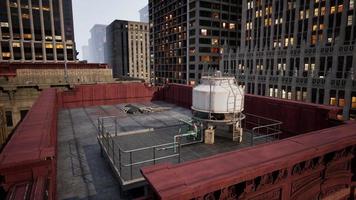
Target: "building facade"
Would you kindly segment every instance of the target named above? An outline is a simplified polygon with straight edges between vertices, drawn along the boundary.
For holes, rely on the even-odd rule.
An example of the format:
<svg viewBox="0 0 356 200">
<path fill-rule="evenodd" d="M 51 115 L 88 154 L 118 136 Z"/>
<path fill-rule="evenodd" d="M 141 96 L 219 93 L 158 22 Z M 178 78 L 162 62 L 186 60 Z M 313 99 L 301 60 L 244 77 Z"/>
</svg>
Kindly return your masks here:
<svg viewBox="0 0 356 200">
<path fill-rule="evenodd" d="M 106 25 L 105 25 L 95 24 L 90 31 L 91 35 L 91 37 L 88 42 L 89 52 L 88 62 L 95 63 L 104 63 L 105 61 L 105 52 L 104 47 L 105 49 L 106 35 Z"/>
<path fill-rule="evenodd" d="M 224 47 L 233 49 L 237 49 L 240 43 L 241 4 L 241 0 L 208 0 L 202 1 L 194 0 L 189 2 L 181 0 L 168 1 L 150 0 L 149 5 L 150 36 L 152 64 L 152 70 L 154 73 L 154 83 L 161 84 L 171 82 L 175 83 L 194 84 L 200 79 L 202 73 L 209 68 L 218 69 Z"/>
<path fill-rule="evenodd" d="M 140 22 L 143 22 L 148 23 L 149 21 L 149 16 L 148 5 L 146 5 L 146 6 L 139 10 L 140 20 Z"/>
<path fill-rule="evenodd" d="M 225 52 L 224 72 L 236 75 L 240 84 L 245 85 L 247 93 L 315 103 L 344 107 L 344 118 L 355 115 L 356 107 L 356 83 L 354 79 L 356 60 L 356 54 L 355 43 L 356 39 L 355 6 L 354 0 L 317 0 L 313 1 L 305 0 L 298 0 L 278 1 L 272 0 L 252 1 L 243 1 L 242 23 L 241 44 L 237 54 L 233 52 Z"/>
<path fill-rule="evenodd" d="M 115 20 L 106 28 L 107 40 L 105 49 L 106 55 L 106 62 L 112 67 L 113 71 L 114 77 L 129 77 L 143 79 L 147 82 L 150 80 L 149 39 L 148 23 L 125 21 L 119 20 Z"/>
<path fill-rule="evenodd" d="M 101 64 L 69 63 L 67 73 L 64 70 L 64 63 L 16 63 L 0 62 L 0 125 L 6 124 L 6 127 L 0 126 L 0 146 L 6 139 L 19 122 L 23 120 L 29 110 L 43 89 L 53 87 L 62 90 L 67 90 L 74 87 L 74 85 L 104 83 L 113 83 L 114 81 L 111 68 L 110 70 L 106 64 Z"/>
<path fill-rule="evenodd" d="M 13 62 L 13 61 L 28 62 L 51 62 L 72 61 L 76 60 L 76 54 L 74 38 L 73 18 L 72 9 L 72 0 L 2 0 L 0 3 L 0 61 Z"/>
</svg>

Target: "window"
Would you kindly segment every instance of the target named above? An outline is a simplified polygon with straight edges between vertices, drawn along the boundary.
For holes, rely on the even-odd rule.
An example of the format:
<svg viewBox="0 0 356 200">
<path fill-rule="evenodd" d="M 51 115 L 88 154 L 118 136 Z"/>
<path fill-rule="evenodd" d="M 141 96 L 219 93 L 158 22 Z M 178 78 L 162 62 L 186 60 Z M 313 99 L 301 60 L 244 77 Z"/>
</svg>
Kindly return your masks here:
<svg viewBox="0 0 356 200">
<path fill-rule="evenodd" d="M 349 5 L 349 10 L 353 10 L 354 8 L 354 0 L 350 0 Z"/>
<path fill-rule="evenodd" d="M 201 35 L 206 36 L 207 36 L 207 29 L 201 29 Z"/>
<path fill-rule="evenodd" d="M 214 37 L 211 41 L 211 44 L 214 45 L 218 45 L 219 44 L 219 40 L 215 38 Z"/>
<path fill-rule="evenodd" d="M 11 111 L 7 111 L 5 112 L 6 118 L 7 127 L 12 127 L 13 126 L 12 113 Z"/>
<path fill-rule="evenodd" d="M 356 97 L 352 97 L 352 108 L 356 108 Z"/>
<path fill-rule="evenodd" d="M 234 23 L 230 23 L 229 25 L 229 29 L 235 29 L 235 27 L 236 27 Z"/>
<path fill-rule="evenodd" d="M 13 42 L 13 47 L 21 47 L 21 46 L 20 42 Z"/>
<path fill-rule="evenodd" d="M 353 18 L 352 14 L 351 16 L 350 14 L 347 19 L 347 24 L 348 26 L 352 26 Z"/>
</svg>

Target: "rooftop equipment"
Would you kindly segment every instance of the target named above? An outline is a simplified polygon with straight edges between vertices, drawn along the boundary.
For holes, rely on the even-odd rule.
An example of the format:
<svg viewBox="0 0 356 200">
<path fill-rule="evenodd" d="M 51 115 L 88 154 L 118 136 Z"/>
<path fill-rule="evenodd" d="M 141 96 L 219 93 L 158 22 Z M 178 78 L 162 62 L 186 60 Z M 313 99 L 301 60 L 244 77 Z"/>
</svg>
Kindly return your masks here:
<svg viewBox="0 0 356 200">
<path fill-rule="evenodd" d="M 206 124 L 210 127 L 217 125 L 227 125 L 232 128 L 233 136 L 233 140 L 241 142 L 242 140 L 242 133 L 241 122 L 246 116 L 242 113 L 244 109 L 244 91 L 242 87 L 238 86 L 234 77 L 226 77 L 222 76 L 221 72 L 218 71 L 213 74 L 215 75 L 207 76 L 203 76 L 200 84 L 193 89 L 193 100 L 192 105 L 193 115 L 193 119 L 200 121 Z"/>
</svg>

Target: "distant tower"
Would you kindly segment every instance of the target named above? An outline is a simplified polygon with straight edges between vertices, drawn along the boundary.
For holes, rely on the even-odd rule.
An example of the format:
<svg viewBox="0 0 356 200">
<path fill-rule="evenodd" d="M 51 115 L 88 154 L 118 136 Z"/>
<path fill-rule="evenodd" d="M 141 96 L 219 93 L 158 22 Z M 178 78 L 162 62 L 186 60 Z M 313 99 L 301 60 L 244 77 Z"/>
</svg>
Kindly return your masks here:
<svg viewBox="0 0 356 200">
<path fill-rule="evenodd" d="M 92 63 L 104 63 L 105 61 L 105 52 L 104 47 L 105 49 L 106 35 L 106 25 L 96 24 L 90 29 L 91 37 L 88 42 L 89 52 L 89 54 L 87 60 Z"/>
<path fill-rule="evenodd" d="M 145 7 L 139 10 L 140 17 L 140 21 L 143 22 L 148 23 L 149 19 L 149 15 L 148 6 L 147 4 Z"/>
</svg>

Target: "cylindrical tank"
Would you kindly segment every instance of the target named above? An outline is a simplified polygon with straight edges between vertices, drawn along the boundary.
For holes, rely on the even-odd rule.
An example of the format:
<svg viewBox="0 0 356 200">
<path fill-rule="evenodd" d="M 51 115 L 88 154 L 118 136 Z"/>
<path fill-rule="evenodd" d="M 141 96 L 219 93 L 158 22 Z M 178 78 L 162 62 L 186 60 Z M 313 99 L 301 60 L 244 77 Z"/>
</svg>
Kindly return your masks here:
<svg viewBox="0 0 356 200">
<path fill-rule="evenodd" d="M 201 83 L 193 89 L 193 96 L 192 109 L 196 111 L 210 113 L 222 113 L 220 114 L 237 113 L 242 112 L 244 108 L 244 92 L 243 88 L 237 85 L 234 77 L 223 77 L 218 74 L 218 75 L 207 77 L 202 77 Z"/>
</svg>

